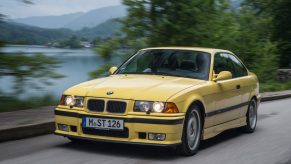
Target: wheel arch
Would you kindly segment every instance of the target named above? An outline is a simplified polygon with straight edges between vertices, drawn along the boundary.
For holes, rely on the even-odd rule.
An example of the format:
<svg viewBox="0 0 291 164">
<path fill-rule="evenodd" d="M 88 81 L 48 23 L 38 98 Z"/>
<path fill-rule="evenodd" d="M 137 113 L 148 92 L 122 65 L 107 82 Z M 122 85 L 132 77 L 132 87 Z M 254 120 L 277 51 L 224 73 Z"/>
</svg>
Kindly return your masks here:
<svg viewBox="0 0 291 164">
<path fill-rule="evenodd" d="M 188 112 L 191 107 L 196 106 L 198 106 L 199 109 L 197 110 L 201 110 L 200 111 L 202 122 L 202 129 L 204 126 L 205 118 L 206 114 L 205 111 L 205 107 L 204 103 L 200 100 L 198 99 L 196 99 L 192 101 L 188 107 L 186 112 Z"/>
<path fill-rule="evenodd" d="M 260 101 L 260 97 L 259 99 L 260 95 L 258 91 L 257 90 L 257 89 L 253 88 L 255 89 L 252 89 L 249 93 L 249 101 L 251 101 L 253 99 L 257 100 L 256 101 L 256 102 Z"/>
<path fill-rule="evenodd" d="M 251 96 L 250 102 L 252 99 L 255 99 L 256 102 L 258 102 L 258 99 L 256 95 L 255 95 Z"/>
</svg>

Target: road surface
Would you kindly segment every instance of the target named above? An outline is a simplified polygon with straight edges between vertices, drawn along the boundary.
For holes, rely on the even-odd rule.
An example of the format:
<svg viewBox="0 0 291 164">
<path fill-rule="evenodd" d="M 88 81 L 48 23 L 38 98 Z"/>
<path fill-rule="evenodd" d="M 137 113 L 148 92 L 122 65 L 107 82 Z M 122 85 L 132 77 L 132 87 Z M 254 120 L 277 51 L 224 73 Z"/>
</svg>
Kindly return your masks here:
<svg viewBox="0 0 291 164">
<path fill-rule="evenodd" d="M 179 163 L 184 164 L 188 163 L 195 164 L 281 164 L 287 164 L 291 163 L 291 99 L 284 99 L 262 103 L 259 109 L 259 118 L 257 128 L 254 134 L 246 134 L 242 133 L 237 130 L 231 130 L 221 134 L 214 138 L 206 141 L 203 141 L 199 152 L 195 156 L 187 157 L 177 156 L 171 150 L 157 147 L 129 145 L 122 144 L 100 143 L 90 143 L 76 144 L 72 143 L 65 138 L 59 136 L 47 135 L 10 142 L 0 143 L 0 164 L 91 164 L 98 164 L 102 163 L 111 164 L 119 164 L 136 163 L 140 164 L 157 163 Z"/>
</svg>

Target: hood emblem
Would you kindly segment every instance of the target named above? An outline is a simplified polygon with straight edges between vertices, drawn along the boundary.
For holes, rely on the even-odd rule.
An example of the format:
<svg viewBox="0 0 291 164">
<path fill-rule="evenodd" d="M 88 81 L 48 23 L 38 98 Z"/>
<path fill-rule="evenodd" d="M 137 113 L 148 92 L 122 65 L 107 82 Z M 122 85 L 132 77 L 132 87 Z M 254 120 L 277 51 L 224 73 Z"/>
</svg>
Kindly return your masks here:
<svg viewBox="0 0 291 164">
<path fill-rule="evenodd" d="M 112 91 L 109 91 L 105 94 L 110 95 L 111 95 L 115 92 Z"/>
</svg>

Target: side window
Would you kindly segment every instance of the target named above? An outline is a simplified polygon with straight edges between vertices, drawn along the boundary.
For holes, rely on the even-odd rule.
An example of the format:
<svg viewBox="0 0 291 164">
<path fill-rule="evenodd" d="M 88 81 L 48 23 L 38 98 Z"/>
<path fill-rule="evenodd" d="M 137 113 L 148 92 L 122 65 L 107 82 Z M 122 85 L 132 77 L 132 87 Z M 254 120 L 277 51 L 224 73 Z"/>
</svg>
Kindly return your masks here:
<svg viewBox="0 0 291 164">
<path fill-rule="evenodd" d="M 229 61 L 229 57 L 228 54 L 222 53 L 217 53 L 216 55 L 215 53 L 214 62 L 214 70 L 215 74 L 219 74 L 222 71 L 230 71 L 231 73 L 233 72 L 232 69 L 232 65 Z"/>
<path fill-rule="evenodd" d="M 240 61 L 234 56 L 230 54 L 229 53 L 229 57 L 231 64 L 232 62 L 233 67 L 233 71 L 232 73 L 234 78 L 238 77 L 247 76 L 247 74 L 248 74 L 246 69 Z"/>
<path fill-rule="evenodd" d="M 216 74 L 220 73 L 222 71 L 230 71 L 232 74 L 233 78 L 245 76 L 248 74 L 246 69 L 240 61 L 234 56 L 230 54 L 224 53 L 217 53 L 216 55 L 215 53 L 214 66 L 214 70 Z"/>
</svg>

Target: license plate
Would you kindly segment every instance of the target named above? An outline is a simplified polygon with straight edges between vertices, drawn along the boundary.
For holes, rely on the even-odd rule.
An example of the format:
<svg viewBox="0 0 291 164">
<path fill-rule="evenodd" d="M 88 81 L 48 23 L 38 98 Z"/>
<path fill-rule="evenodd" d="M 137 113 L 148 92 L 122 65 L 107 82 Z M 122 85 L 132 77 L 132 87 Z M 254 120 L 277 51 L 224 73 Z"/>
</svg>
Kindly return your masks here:
<svg viewBox="0 0 291 164">
<path fill-rule="evenodd" d="M 110 119 L 90 117 L 83 117 L 82 124 L 83 127 L 99 129 L 116 130 L 123 130 L 124 128 L 124 121 L 119 119 Z"/>
</svg>

